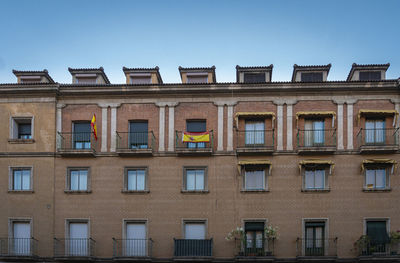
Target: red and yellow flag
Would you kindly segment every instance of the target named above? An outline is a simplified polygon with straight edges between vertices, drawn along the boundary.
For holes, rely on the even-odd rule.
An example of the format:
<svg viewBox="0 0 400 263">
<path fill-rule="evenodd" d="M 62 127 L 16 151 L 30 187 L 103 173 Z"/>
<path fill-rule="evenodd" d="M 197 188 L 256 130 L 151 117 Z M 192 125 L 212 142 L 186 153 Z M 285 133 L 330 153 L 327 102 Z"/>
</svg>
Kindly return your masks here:
<svg viewBox="0 0 400 263">
<path fill-rule="evenodd" d="M 96 142 L 97 140 L 97 130 L 96 119 L 96 115 L 94 114 L 91 121 L 92 132 L 93 132 Z"/>
<path fill-rule="evenodd" d="M 185 142 L 208 142 L 210 141 L 210 137 L 209 132 L 183 132 L 182 141 Z"/>
</svg>

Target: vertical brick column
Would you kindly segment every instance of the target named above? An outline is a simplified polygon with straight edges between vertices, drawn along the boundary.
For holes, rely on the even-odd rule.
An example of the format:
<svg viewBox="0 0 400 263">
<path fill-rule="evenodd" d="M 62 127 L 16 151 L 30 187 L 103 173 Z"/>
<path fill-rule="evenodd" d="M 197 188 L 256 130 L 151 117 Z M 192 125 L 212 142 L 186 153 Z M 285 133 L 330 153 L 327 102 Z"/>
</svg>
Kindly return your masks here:
<svg viewBox="0 0 400 263">
<path fill-rule="evenodd" d="M 157 105 L 159 108 L 159 152 L 164 152 L 165 150 L 165 141 L 164 143 L 165 137 L 165 104 L 161 105 Z"/>
<path fill-rule="evenodd" d="M 109 105 L 111 109 L 111 135 L 110 137 L 111 141 L 110 146 L 110 150 L 111 152 L 115 152 L 116 150 L 116 143 L 117 138 L 116 134 L 117 120 L 117 108 L 121 105 L 119 104 L 109 104 Z"/>
<path fill-rule="evenodd" d="M 282 151 L 283 149 L 283 106 L 284 102 L 280 101 L 276 101 L 273 103 L 277 105 L 277 149 L 278 151 Z"/>
<path fill-rule="evenodd" d="M 238 102 L 228 102 L 224 103 L 227 105 L 227 151 L 233 151 L 233 111 L 234 113 L 233 108 L 237 103 Z"/>
<path fill-rule="evenodd" d="M 348 150 L 352 150 L 354 148 L 353 143 L 353 104 L 356 102 L 354 101 L 348 101 L 346 102 L 347 106 L 347 148 Z"/>
<path fill-rule="evenodd" d="M 342 100 L 334 100 L 334 101 L 337 105 L 337 149 L 340 150 L 344 150 L 344 111 L 343 113 L 344 105 L 344 101 Z"/>
<path fill-rule="evenodd" d="M 168 118 L 168 151 L 173 152 L 174 150 L 174 140 L 175 134 L 174 121 L 175 123 L 174 116 L 174 110 L 176 105 L 177 107 L 178 103 L 176 102 L 173 102 L 165 104 L 168 106 L 168 113 L 169 111 Z"/>
</svg>

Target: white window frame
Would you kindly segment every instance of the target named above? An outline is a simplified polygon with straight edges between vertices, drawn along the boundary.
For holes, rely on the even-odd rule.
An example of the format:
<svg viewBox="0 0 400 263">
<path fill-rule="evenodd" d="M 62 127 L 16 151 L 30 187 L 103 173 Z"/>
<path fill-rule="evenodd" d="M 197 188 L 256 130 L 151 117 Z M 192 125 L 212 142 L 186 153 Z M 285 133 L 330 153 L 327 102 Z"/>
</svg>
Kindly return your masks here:
<svg viewBox="0 0 400 263">
<path fill-rule="evenodd" d="M 186 233 L 186 224 L 204 224 L 205 228 L 205 239 L 203 240 L 209 239 L 208 236 L 208 219 L 202 218 L 192 218 L 194 219 L 184 218 L 186 219 L 182 219 L 182 239 L 185 239 Z"/>
<path fill-rule="evenodd" d="M 9 166 L 9 186 L 8 190 L 11 192 L 33 192 L 33 166 Z M 30 184 L 30 189 L 25 190 L 23 189 L 14 189 L 14 170 L 30 170 L 30 179 L 29 186 Z"/>
<path fill-rule="evenodd" d="M 34 116 L 12 116 L 10 117 L 9 130 L 10 131 L 9 136 L 10 140 L 15 140 L 19 141 L 28 140 L 34 140 Z M 19 122 L 23 122 L 25 121 L 29 121 L 31 125 L 31 139 L 19 139 L 18 136 L 18 126 Z"/>
<path fill-rule="evenodd" d="M 258 168 L 252 168 L 253 165 L 249 165 L 248 168 L 249 171 L 253 170 L 258 171 L 264 170 L 263 183 L 264 186 L 263 189 L 247 189 L 246 186 L 246 165 L 241 165 L 240 170 L 241 170 L 240 173 L 242 176 L 242 184 L 241 191 L 244 192 L 268 192 L 269 190 L 268 177 L 270 174 L 271 165 L 270 164 L 266 165 L 260 165 L 260 167 Z"/>
<path fill-rule="evenodd" d="M 301 166 L 302 186 L 302 191 L 305 192 L 311 192 L 326 191 L 330 191 L 329 178 L 331 174 L 332 168 L 330 164 L 326 165 L 317 165 L 314 167 L 307 167 L 307 165 L 303 165 Z M 306 185 L 306 171 L 309 170 L 324 170 L 324 187 L 322 188 L 307 188 Z"/>
<path fill-rule="evenodd" d="M 66 182 L 65 187 L 65 191 L 63 192 L 70 193 L 90 193 L 91 191 L 91 171 L 90 167 L 67 167 Z M 71 171 L 75 171 L 76 170 L 87 170 L 87 189 L 85 190 L 71 190 Z"/>
<path fill-rule="evenodd" d="M 208 192 L 208 167 L 204 166 L 186 166 L 184 167 L 183 168 L 183 179 L 182 192 Z M 202 170 L 204 171 L 204 175 L 203 180 L 204 178 L 203 186 L 204 186 L 202 190 L 195 190 L 197 189 L 192 190 L 188 190 L 187 187 L 187 171 L 190 170 Z"/>
<path fill-rule="evenodd" d="M 366 191 L 381 191 L 390 190 L 390 174 L 391 176 L 390 170 L 390 166 L 374 165 L 369 165 L 365 167 L 363 177 L 364 175 L 364 180 L 363 189 Z M 374 187 L 370 188 L 368 188 L 367 181 L 367 171 L 369 170 L 384 170 L 385 172 L 385 187 L 381 188 L 377 188 L 376 185 Z M 376 181 L 376 171 L 374 177 L 375 179 L 375 183 Z"/>
<path fill-rule="evenodd" d="M 148 190 L 148 167 L 146 166 L 143 166 L 139 167 L 125 167 L 124 170 L 124 175 L 123 184 L 124 182 L 123 188 L 123 192 L 147 192 Z M 139 189 L 134 190 L 128 189 L 128 171 L 131 170 L 144 170 L 145 172 L 145 182 L 144 189 L 143 189 L 137 190 Z"/>
<path fill-rule="evenodd" d="M 30 225 L 30 237 L 33 238 L 33 218 L 25 217 L 10 217 L 12 218 L 8 218 L 8 236 L 11 238 L 15 237 L 14 236 L 13 229 L 14 223 L 29 223 Z"/>
</svg>

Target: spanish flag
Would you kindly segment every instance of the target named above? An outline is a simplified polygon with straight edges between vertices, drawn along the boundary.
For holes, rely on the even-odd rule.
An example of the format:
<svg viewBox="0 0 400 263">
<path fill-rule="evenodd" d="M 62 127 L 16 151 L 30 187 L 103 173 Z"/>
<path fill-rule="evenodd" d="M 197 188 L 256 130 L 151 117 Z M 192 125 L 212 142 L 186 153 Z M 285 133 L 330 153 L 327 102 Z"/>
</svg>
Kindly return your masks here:
<svg viewBox="0 0 400 263">
<path fill-rule="evenodd" d="M 210 137 L 209 132 L 183 132 L 182 141 L 185 142 L 208 142 L 210 141 Z"/>
<path fill-rule="evenodd" d="M 94 136 L 96 141 L 97 141 L 97 132 L 96 119 L 96 115 L 94 114 L 91 121 L 91 125 Z"/>
</svg>

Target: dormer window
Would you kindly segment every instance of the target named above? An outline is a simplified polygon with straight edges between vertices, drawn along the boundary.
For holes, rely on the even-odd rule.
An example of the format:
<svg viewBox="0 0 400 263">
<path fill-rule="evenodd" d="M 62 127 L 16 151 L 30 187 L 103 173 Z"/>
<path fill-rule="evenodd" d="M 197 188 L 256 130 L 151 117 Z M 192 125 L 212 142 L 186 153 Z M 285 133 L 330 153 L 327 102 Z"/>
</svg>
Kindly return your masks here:
<svg viewBox="0 0 400 263">
<path fill-rule="evenodd" d="M 309 73 L 301 73 L 301 82 L 322 82 L 323 80 L 323 73 L 321 72 L 311 72 Z"/>
<path fill-rule="evenodd" d="M 130 77 L 130 83 L 133 84 L 151 84 L 152 82 L 151 78 L 151 74 L 131 74 Z"/>
<path fill-rule="evenodd" d="M 95 74 L 85 75 L 84 74 L 80 75 L 77 74 L 75 77 L 75 83 L 80 84 L 96 84 L 97 82 L 97 76 Z"/>
<path fill-rule="evenodd" d="M 359 77 L 360 81 L 366 81 L 377 80 L 381 80 L 381 72 L 379 71 L 364 71 L 366 72 L 361 71 L 359 74 Z"/>
<path fill-rule="evenodd" d="M 17 77 L 17 82 L 20 83 L 26 83 L 24 84 L 31 83 L 55 83 L 53 79 L 51 78 L 46 69 L 45 69 L 41 71 L 29 71 L 13 70 L 13 74 Z"/>
<path fill-rule="evenodd" d="M 41 82 L 41 76 L 21 76 L 20 78 L 20 82 L 23 83 L 36 83 Z"/>
<path fill-rule="evenodd" d="M 244 73 L 244 83 L 261 83 L 266 82 L 265 73 Z"/>
<path fill-rule="evenodd" d="M 194 74 L 195 73 L 191 74 L 187 74 L 187 83 L 208 83 L 208 74 L 206 73 L 200 73 Z"/>
<path fill-rule="evenodd" d="M 268 66 L 256 66 L 242 67 L 238 65 L 236 67 L 236 81 L 239 83 L 262 83 L 271 82 L 273 65 L 272 64 Z"/>
<path fill-rule="evenodd" d="M 72 83 L 79 84 L 97 84 L 102 85 L 107 84 L 111 84 L 102 67 L 98 68 L 68 68 L 68 69 L 72 76 Z"/>
</svg>

